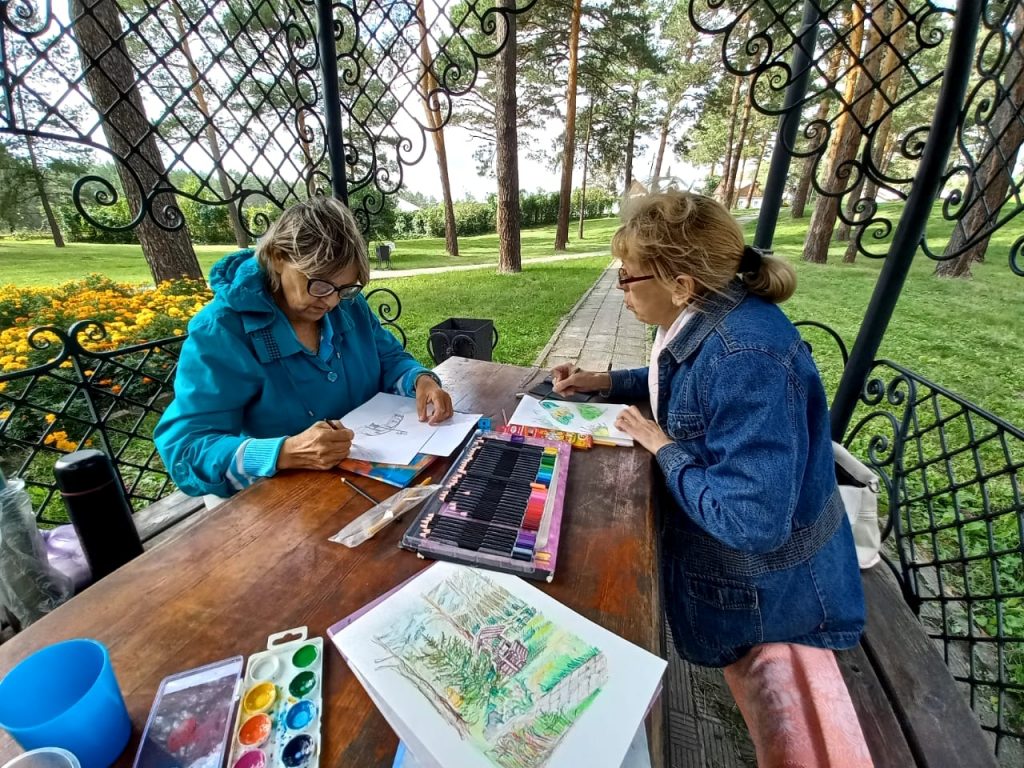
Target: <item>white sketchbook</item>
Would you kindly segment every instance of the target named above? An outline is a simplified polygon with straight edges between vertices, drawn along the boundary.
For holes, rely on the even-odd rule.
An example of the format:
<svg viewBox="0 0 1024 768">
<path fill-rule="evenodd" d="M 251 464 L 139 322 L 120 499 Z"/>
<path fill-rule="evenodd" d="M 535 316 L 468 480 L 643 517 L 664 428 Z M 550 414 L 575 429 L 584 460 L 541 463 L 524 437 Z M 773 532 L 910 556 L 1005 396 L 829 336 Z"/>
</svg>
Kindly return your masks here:
<svg viewBox="0 0 1024 768">
<path fill-rule="evenodd" d="M 348 623 L 344 620 L 327 632 L 392 728 L 422 764 L 474 768 L 525 768 L 621 765 L 658 690 L 667 663 L 586 619 L 517 577 L 443 562 L 426 569 Z"/>
<path fill-rule="evenodd" d="M 551 400 L 538 400 L 524 395 L 509 421 L 510 424 L 573 432 L 593 436 L 596 443 L 605 443 L 624 446 L 633 446 L 633 439 L 626 433 L 621 431 L 615 427 L 615 420 L 621 412 L 627 409 L 628 405 L 601 403 L 581 403 Z"/>
<path fill-rule="evenodd" d="M 418 420 L 415 399 L 379 392 L 375 397 L 347 414 L 339 421 L 355 433 L 350 458 L 388 464 L 409 465 L 418 452 L 441 456 L 450 455 L 474 428 L 479 418 L 480 414 L 454 414 L 452 418 L 436 426 Z"/>
</svg>

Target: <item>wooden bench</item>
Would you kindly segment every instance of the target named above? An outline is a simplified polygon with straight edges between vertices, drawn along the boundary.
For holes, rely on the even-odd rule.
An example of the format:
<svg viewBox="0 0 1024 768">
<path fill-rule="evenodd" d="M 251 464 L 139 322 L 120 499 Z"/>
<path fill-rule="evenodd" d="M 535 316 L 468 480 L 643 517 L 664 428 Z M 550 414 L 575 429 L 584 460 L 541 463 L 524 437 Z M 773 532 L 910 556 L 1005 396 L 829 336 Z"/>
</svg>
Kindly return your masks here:
<svg viewBox="0 0 1024 768">
<path fill-rule="evenodd" d="M 978 719 L 954 681 L 935 644 L 926 634 L 920 622 L 907 605 L 895 578 L 884 563 L 862 573 L 868 614 L 865 632 L 860 645 L 837 655 L 876 768 L 969 768 L 997 765 L 991 744 L 978 724 Z"/>
</svg>

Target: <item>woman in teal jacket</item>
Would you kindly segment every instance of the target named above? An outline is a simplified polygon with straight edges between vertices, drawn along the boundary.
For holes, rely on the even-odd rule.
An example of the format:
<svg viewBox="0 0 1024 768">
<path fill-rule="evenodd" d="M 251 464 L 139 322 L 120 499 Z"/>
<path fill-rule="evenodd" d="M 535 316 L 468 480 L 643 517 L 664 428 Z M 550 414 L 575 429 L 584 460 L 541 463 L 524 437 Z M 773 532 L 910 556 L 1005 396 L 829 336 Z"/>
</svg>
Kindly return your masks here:
<svg viewBox="0 0 1024 768">
<path fill-rule="evenodd" d="M 370 274 L 365 246 L 350 210 L 333 198 L 317 198 L 286 210 L 254 248 L 232 253 L 214 265 L 209 276 L 215 299 L 189 322 L 189 335 L 182 347 L 175 382 L 175 397 L 155 429 L 155 443 L 175 483 L 187 494 L 228 497 L 258 479 L 288 468 L 329 469 L 348 456 L 354 433 L 334 421 L 382 391 L 416 397 L 420 419 L 438 423 L 452 416 L 452 403 L 436 375 L 419 364 L 380 323 L 360 293 Z"/>
</svg>

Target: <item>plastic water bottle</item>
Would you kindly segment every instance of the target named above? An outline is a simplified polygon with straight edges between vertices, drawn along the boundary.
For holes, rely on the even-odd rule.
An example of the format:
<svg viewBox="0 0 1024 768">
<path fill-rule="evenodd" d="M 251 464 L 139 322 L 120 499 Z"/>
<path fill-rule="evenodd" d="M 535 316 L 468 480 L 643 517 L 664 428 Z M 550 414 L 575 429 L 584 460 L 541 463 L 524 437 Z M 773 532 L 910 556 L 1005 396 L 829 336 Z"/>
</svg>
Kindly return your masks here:
<svg viewBox="0 0 1024 768">
<path fill-rule="evenodd" d="M 30 497 L 26 491 L 24 481 L 19 479 L 7 481 L 0 470 L 0 599 L 21 629 L 37 620 L 71 597 L 73 590 L 72 581 L 49 565 L 43 541 L 37 526 Z"/>
</svg>

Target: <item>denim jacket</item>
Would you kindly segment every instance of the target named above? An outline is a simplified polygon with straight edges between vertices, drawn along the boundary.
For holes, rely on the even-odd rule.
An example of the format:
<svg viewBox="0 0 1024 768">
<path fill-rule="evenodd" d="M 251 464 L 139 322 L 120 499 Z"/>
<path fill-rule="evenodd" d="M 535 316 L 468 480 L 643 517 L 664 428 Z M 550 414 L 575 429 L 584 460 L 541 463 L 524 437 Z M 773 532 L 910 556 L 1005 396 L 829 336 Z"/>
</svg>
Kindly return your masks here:
<svg viewBox="0 0 1024 768">
<path fill-rule="evenodd" d="M 836 485 L 826 397 L 813 360 L 792 324 L 778 307 L 751 294 L 736 280 L 723 293 L 706 298 L 698 312 L 658 356 L 659 401 L 655 420 L 674 442 L 659 450 L 656 458 L 672 501 L 663 512 L 662 570 L 668 619 L 680 654 L 698 665 L 723 666 L 738 660 L 754 645 L 770 642 L 791 642 L 839 650 L 857 644 L 864 622 L 863 594 L 851 530 Z M 616 400 L 649 397 L 648 368 L 613 371 L 611 397 Z"/>
</svg>

